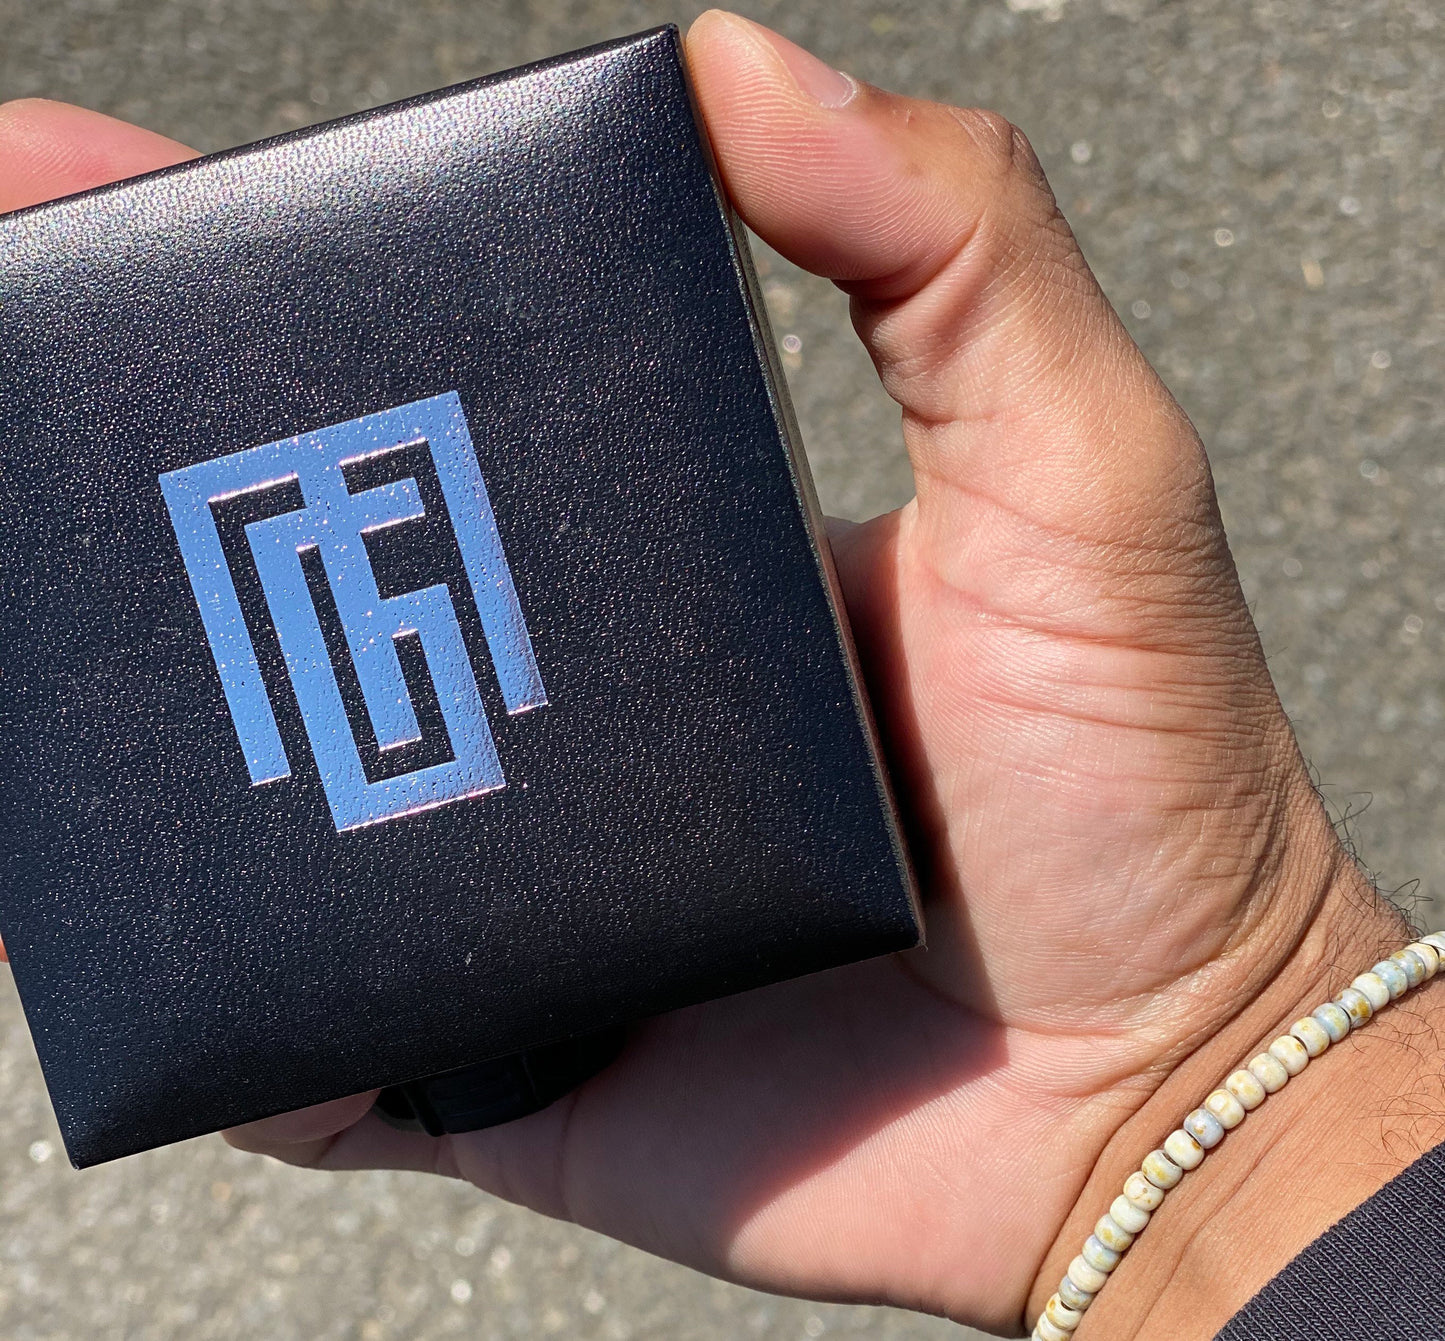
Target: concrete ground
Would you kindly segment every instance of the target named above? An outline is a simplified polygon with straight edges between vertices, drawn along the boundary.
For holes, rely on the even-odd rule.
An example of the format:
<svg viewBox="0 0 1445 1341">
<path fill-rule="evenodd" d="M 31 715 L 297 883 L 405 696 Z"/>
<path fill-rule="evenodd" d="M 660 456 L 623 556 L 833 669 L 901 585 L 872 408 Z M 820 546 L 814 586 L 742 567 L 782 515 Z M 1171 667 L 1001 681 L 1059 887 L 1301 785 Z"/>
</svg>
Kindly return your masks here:
<svg viewBox="0 0 1445 1341">
<path fill-rule="evenodd" d="M 1439 923 L 1430 895 L 1445 889 L 1445 835 L 1438 824 L 1445 771 L 1445 448 L 1445 322 L 1444 27 L 1434 0 L 1259 0 L 1229 5 L 1141 0 L 766 0 L 741 7 L 874 83 L 1000 109 L 1029 131 L 1106 290 L 1210 444 L 1231 535 L 1280 688 L 1329 798 L 1350 821 L 1364 860 Z M 671 1341 L 859 1335 L 886 1341 L 966 1335 L 944 1323 L 886 1311 L 811 1306 L 730 1288 L 454 1186 L 407 1176 L 322 1177 L 277 1168 L 206 1139 L 78 1175 L 66 1168 L 19 1010 L 7 986 L 0 1008 L 0 1334 L 12 1341 L 204 1338 L 666 1338 Z M 0 98 L 42 93 L 126 116 L 205 149 L 219 148 L 696 12 L 692 5 L 604 0 L 0 0 Z M 855 517 L 901 502 L 911 490 L 893 408 L 876 387 L 834 292 L 770 259 L 766 279 L 808 447 L 827 506 Z"/>
</svg>

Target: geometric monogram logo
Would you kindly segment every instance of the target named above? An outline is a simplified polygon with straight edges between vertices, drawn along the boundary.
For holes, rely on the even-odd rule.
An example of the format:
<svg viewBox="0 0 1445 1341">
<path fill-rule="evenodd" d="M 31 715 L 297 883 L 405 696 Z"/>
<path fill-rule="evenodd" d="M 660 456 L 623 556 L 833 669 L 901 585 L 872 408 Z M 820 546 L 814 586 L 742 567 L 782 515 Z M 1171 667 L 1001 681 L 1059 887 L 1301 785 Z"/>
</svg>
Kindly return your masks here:
<svg viewBox="0 0 1445 1341">
<path fill-rule="evenodd" d="M 544 706 L 547 699 L 459 398 L 448 393 L 165 473 L 159 480 L 253 786 L 285 778 L 292 772 L 221 540 L 215 508 L 243 496 L 286 486 L 299 491 L 303 506 L 245 524 L 244 532 L 337 831 L 369 825 L 501 789 L 505 781 L 450 591 L 444 582 L 383 597 L 368 554 L 365 537 L 425 515 L 418 481 L 408 477 L 351 493 L 344 472 L 374 458 L 417 446 L 429 449 L 494 671 L 509 715 Z M 384 752 L 421 740 L 421 730 L 399 658 L 398 639 L 418 639 L 450 743 L 451 759 L 373 781 L 366 774 L 302 561 L 310 550 L 320 558 L 378 749 Z"/>
</svg>

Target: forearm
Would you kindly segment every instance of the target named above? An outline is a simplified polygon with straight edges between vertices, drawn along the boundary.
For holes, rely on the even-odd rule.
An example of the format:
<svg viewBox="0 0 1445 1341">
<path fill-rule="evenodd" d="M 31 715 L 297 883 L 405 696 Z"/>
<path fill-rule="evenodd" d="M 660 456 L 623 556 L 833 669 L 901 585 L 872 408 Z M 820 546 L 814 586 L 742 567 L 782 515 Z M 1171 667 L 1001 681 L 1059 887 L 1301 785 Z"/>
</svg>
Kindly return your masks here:
<svg viewBox="0 0 1445 1341">
<path fill-rule="evenodd" d="M 1445 989 L 1438 977 L 1385 1009 L 1321 1056 L 1251 1114 L 1163 1202 L 1087 1313 L 1077 1333 L 1081 1341 L 1097 1338 L 1208 1338 L 1296 1254 L 1445 1135 L 1440 1096 Z M 1410 937 L 1402 916 L 1377 896 L 1355 867 L 1340 868 L 1300 943 L 1270 984 L 1227 1026 L 1188 1055 L 1107 1144 L 1034 1285 L 1028 1315 L 1032 1322 L 1129 1174 L 1227 1074 Z"/>
</svg>

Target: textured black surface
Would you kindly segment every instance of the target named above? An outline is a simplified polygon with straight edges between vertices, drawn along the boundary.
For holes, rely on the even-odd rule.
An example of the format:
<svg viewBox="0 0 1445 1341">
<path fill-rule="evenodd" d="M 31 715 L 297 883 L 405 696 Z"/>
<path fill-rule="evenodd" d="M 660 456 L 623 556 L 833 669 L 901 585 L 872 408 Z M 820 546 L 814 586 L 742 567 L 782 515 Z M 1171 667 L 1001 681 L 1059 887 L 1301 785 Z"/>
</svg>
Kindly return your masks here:
<svg viewBox="0 0 1445 1341">
<path fill-rule="evenodd" d="M 1363 1341 L 1367 1338 L 1439 1338 L 1445 1335 L 1439 1302 L 1445 1287 L 1445 1146 L 1436 1146 L 1308 1247 L 1219 1332 L 1217 1341 Z"/>
<path fill-rule="evenodd" d="M 901 946 L 917 939 L 906 877 L 818 555 L 747 288 L 692 114 L 673 32 L 667 30 L 0 220 L 0 792 L 2 928 L 71 1158 L 82 1164 Z M 509 786 L 475 800 L 338 836 L 275 657 L 269 684 L 295 775 L 252 789 L 156 481 L 160 472 L 449 390 L 460 392 L 551 703 L 509 719 L 485 660 L 476 667 Z"/>
</svg>

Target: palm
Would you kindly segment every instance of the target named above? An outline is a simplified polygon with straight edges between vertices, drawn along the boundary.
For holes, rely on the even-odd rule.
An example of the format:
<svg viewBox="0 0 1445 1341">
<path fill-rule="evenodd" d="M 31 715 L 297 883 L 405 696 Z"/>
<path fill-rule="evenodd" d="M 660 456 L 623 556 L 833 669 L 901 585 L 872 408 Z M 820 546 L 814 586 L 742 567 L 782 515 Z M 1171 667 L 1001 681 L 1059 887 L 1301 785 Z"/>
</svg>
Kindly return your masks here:
<svg viewBox="0 0 1445 1341">
<path fill-rule="evenodd" d="M 938 1143 L 932 1170 L 918 1161 L 919 1145 L 952 1129 L 943 1112 L 930 1119 L 926 1105 L 973 1111 L 981 1131 L 1018 1117 L 986 1097 L 1003 1064 L 1003 1030 L 929 990 L 894 960 L 882 960 L 716 1002 L 652 1021 L 640 1029 L 620 1061 L 555 1108 L 506 1128 L 455 1138 L 439 1154 L 463 1176 L 504 1195 L 703 1269 L 773 1289 L 841 1298 L 881 1296 L 885 1282 L 947 1265 L 943 1257 L 958 1252 L 957 1235 L 941 1232 L 990 1177 L 962 1173 L 978 1150 Z M 941 1200 L 939 1176 L 946 1160 L 955 1197 Z M 1014 1271 L 1013 1317 L 1027 1281 Z M 933 1280 L 919 1280 L 919 1300 Z"/>
<path fill-rule="evenodd" d="M 511 1127 L 456 1139 L 437 1156 L 484 1187 L 715 1272 L 798 1293 L 867 1299 L 911 1281 L 918 1301 L 948 1297 L 961 1314 L 1003 1327 L 1017 1316 L 1036 1267 L 1129 1094 L 1123 1083 L 1157 1059 L 1133 1036 L 1120 1034 L 1138 993 L 1169 987 L 1218 948 L 1198 929 L 1228 925 L 1230 882 L 1211 883 L 1212 901 L 1161 927 L 1158 883 L 1182 877 L 1167 856 L 1209 735 L 1144 724 L 1189 683 L 1208 681 L 1186 655 L 1155 651 L 1089 580 L 1058 577 L 1046 597 L 996 581 L 987 595 L 954 586 L 924 542 L 917 503 L 848 534 L 838 547 L 869 674 L 923 845 L 931 935 L 930 948 L 681 1012 L 640 1029 L 621 1061 L 563 1105 Z M 995 574 L 1018 558 L 1000 541 L 976 537 L 969 566 Z M 1046 1137 L 1068 1119 L 1080 1139 L 1062 1144 Z M 1023 1167 L 1034 1185 L 1027 1203 L 1017 1195 Z M 1080 709 L 1081 684 L 1097 706 Z M 1200 841 L 1196 806 L 1189 837 Z"/>
</svg>

